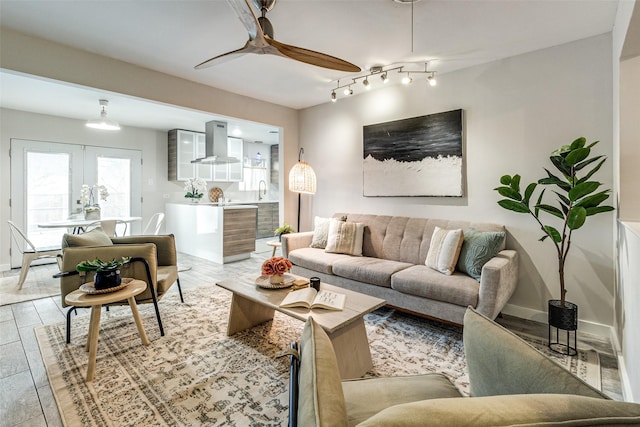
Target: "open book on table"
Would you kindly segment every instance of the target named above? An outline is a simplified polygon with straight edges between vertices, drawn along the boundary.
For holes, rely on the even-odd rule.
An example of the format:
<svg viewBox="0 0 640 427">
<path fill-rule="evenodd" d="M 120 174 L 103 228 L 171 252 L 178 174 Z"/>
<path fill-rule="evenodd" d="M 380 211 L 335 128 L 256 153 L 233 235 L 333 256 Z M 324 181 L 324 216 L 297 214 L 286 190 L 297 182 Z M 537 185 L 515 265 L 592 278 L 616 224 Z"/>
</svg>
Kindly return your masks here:
<svg viewBox="0 0 640 427">
<path fill-rule="evenodd" d="M 346 295 L 324 290 L 316 291 L 314 288 L 311 287 L 289 292 L 281 303 L 279 307 L 305 307 L 310 309 L 317 308 L 321 308 L 333 310 L 343 310 L 345 303 Z"/>
</svg>

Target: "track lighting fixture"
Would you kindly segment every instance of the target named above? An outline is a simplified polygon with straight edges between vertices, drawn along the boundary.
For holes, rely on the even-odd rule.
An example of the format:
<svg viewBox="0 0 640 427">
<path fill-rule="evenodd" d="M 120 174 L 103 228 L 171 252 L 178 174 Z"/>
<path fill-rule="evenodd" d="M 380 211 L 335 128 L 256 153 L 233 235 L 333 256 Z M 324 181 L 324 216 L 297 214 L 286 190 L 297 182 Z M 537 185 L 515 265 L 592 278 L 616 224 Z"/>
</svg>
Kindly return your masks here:
<svg viewBox="0 0 640 427">
<path fill-rule="evenodd" d="M 107 118 L 106 106 L 107 108 L 109 101 L 105 99 L 100 99 L 99 104 L 102 108 L 99 118 L 93 119 L 88 120 L 85 125 L 91 128 L 103 130 L 121 130 L 119 123 L 116 121 Z"/>
<path fill-rule="evenodd" d="M 432 72 L 427 78 L 427 80 L 430 85 L 431 86 L 435 86 L 437 85 L 437 81 L 435 77 L 435 72 Z"/>
<path fill-rule="evenodd" d="M 415 66 L 416 63 L 407 63 L 403 65 L 385 67 L 381 66 L 374 66 L 369 69 L 369 73 L 364 75 L 351 78 L 351 82 L 340 85 L 340 80 L 336 80 L 336 85 L 331 91 L 331 101 L 337 102 L 336 90 L 342 89 L 345 96 L 353 95 L 352 85 L 356 84 L 358 80 L 362 79 L 362 83 L 366 90 L 370 90 L 376 82 L 371 82 L 368 78 L 372 76 L 379 75 L 383 85 L 390 81 L 389 71 L 397 71 L 402 77 L 401 81 L 405 85 L 412 83 L 412 74 L 427 74 L 427 81 L 431 87 L 436 85 L 435 71 L 428 70 L 428 62 L 424 62 L 424 70 L 410 70 L 406 68 Z"/>
</svg>

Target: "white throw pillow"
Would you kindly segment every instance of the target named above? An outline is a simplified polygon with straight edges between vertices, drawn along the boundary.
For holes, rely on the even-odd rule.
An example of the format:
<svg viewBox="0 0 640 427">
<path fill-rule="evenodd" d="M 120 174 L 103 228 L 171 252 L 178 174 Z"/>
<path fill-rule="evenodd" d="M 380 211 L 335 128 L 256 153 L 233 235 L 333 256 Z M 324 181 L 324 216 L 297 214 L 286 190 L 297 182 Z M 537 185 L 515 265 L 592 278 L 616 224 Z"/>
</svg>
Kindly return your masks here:
<svg viewBox="0 0 640 427">
<path fill-rule="evenodd" d="M 361 223 L 347 222 L 332 219 L 329 223 L 328 239 L 325 252 L 334 253 L 340 253 L 358 256 L 362 256 L 362 249 L 364 229 L 365 225 Z"/>
<path fill-rule="evenodd" d="M 314 221 L 314 232 L 312 241 L 310 245 L 311 248 L 316 248 L 325 249 L 327 244 L 329 229 L 329 225 L 332 218 L 326 218 L 315 216 Z"/>
<path fill-rule="evenodd" d="M 443 229 L 436 226 L 432 236 L 425 264 L 429 267 L 447 275 L 453 274 L 460 252 L 464 240 L 464 236 L 461 229 L 449 230 Z"/>
</svg>

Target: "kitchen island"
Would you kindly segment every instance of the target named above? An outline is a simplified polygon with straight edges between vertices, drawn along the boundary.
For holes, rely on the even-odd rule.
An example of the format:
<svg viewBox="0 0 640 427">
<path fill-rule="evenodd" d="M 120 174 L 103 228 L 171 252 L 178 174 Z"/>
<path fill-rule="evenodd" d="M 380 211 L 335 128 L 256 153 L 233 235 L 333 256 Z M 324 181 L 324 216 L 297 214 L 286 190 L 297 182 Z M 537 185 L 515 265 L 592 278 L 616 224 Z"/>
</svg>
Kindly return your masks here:
<svg viewBox="0 0 640 427">
<path fill-rule="evenodd" d="M 257 205 L 222 205 L 207 203 L 198 204 L 192 203 L 167 203 L 165 207 L 167 232 L 175 235 L 177 251 L 183 253 L 203 258 L 222 264 L 249 258 L 251 253 L 255 250 Z"/>
</svg>

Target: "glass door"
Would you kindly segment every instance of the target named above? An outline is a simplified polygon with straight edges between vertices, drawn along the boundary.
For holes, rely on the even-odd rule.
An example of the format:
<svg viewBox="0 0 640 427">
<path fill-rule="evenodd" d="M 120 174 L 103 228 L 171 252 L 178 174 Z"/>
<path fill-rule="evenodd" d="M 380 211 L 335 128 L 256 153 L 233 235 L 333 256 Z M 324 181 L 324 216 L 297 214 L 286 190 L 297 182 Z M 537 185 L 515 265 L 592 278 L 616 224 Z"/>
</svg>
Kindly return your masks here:
<svg viewBox="0 0 640 427">
<path fill-rule="evenodd" d="M 59 245 L 63 234 L 69 230 L 58 228 L 40 228 L 37 224 L 70 218 L 83 215 L 80 197 L 82 185 L 105 185 L 110 194 L 106 202 L 99 200 L 103 217 L 112 216 L 141 216 L 141 151 L 131 150 L 90 147 L 82 145 L 11 139 L 11 218 L 25 233 L 35 246 L 42 247 Z M 11 261 L 12 269 L 21 265 L 21 254 L 12 240 Z M 128 228 L 129 232 L 138 232 L 141 224 L 134 222 Z"/>
</svg>

